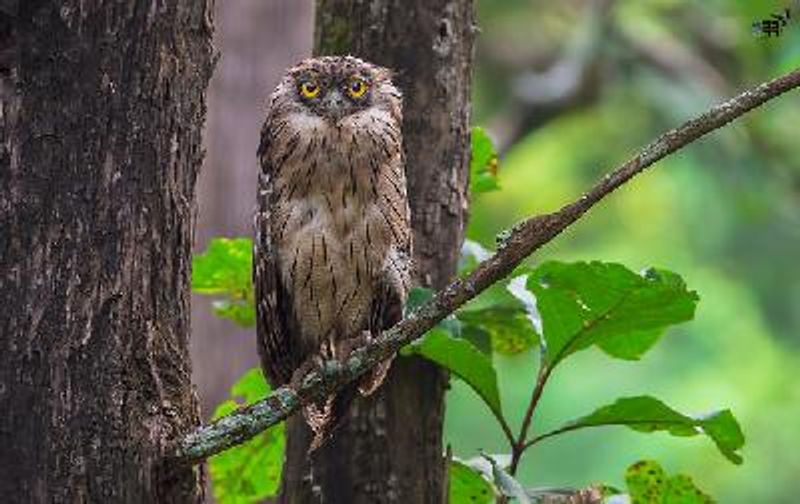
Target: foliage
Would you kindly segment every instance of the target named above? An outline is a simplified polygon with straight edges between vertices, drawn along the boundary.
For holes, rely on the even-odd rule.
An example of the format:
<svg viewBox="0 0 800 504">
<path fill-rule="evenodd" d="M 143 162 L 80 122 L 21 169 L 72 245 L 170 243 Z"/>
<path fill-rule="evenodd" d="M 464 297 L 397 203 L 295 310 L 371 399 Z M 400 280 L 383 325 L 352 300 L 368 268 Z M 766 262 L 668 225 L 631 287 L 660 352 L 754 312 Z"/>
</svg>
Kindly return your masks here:
<svg viewBox="0 0 800 504">
<path fill-rule="evenodd" d="M 470 191 L 474 194 L 482 193 L 492 191 L 499 189 L 499 185 L 497 180 L 498 160 L 498 156 L 493 144 L 486 131 L 480 127 L 473 127 L 471 134 L 471 147 L 472 153 L 470 167 Z"/>
<path fill-rule="evenodd" d="M 580 350 L 596 347 L 611 357 L 625 360 L 638 359 L 658 341 L 665 328 L 692 318 L 698 298 L 675 273 L 649 268 L 639 275 L 619 264 L 595 262 L 568 263 L 548 261 L 535 268 L 524 269 L 523 282 L 512 280 L 501 286 L 496 285 L 456 314 L 459 321 L 459 334 L 453 333 L 448 337 L 441 326 L 429 332 L 411 347 L 417 352 L 450 370 L 468 383 L 487 404 L 502 425 L 509 425 L 499 407 L 500 398 L 495 403 L 496 377 L 480 352 L 464 339 L 458 337 L 485 319 L 510 320 L 509 313 L 521 315 L 534 333 L 541 331 L 542 344 L 539 376 L 531 402 L 532 413 L 554 368 Z M 733 462 L 741 463 L 739 451 L 745 442 L 741 430 L 731 411 L 725 410 L 702 416 L 691 416 L 679 413 L 657 399 L 647 396 L 623 398 L 547 433 L 530 438 L 525 430 L 517 438 L 509 440 L 513 463 L 510 472 L 492 461 L 492 476 L 489 480 L 498 493 L 521 501 L 520 486 L 514 478 L 516 464 L 524 451 L 541 440 L 582 428 L 611 425 L 623 425 L 640 432 L 666 431 L 675 436 L 707 435 L 713 440 L 723 455 Z M 473 373 L 465 373 L 471 358 Z M 481 313 L 482 317 L 463 316 L 467 313 Z M 426 353 L 423 348 L 433 349 Z"/>
<path fill-rule="evenodd" d="M 743 460 L 737 452 L 744 444 L 744 437 L 738 424 L 729 410 L 723 410 L 700 416 L 692 417 L 681 414 L 670 408 L 660 401 L 648 396 L 620 398 L 610 405 L 599 408 L 590 414 L 569 422 L 563 426 L 541 437 L 548 437 L 553 434 L 586 427 L 617 425 L 623 425 L 640 432 L 668 431 L 671 435 L 689 437 L 704 433 L 711 438 L 725 457 L 739 465 Z"/>
<path fill-rule="evenodd" d="M 456 461 L 451 461 L 448 467 L 449 473 L 449 502 L 454 503 L 492 504 L 495 500 L 495 494 L 490 484 L 477 472 L 462 462 Z"/>
<path fill-rule="evenodd" d="M 245 504 L 259 502 L 265 498 L 276 495 L 279 487 L 285 450 L 284 425 L 280 424 L 263 432 L 246 442 L 211 458 L 208 464 L 214 498 L 221 504 Z M 243 406 L 251 404 L 266 396 L 271 390 L 259 369 L 255 368 L 248 371 L 232 386 L 230 393 L 231 398 L 218 405 L 214 413 L 214 419 L 224 416 Z"/>
<path fill-rule="evenodd" d="M 252 240 L 248 238 L 214 238 L 210 242 L 206 251 L 193 257 L 192 289 L 197 293 L 222 297 L 213 303 L 213 308 L 216 315 L 233 321 L 239 325 L 247 327 L 255 325 L 254 295 L 251 277 L 252 259 Z"/>
<path fill-rule="evenodd" d="M 585 489 L 544 487 L 540 488 L 526 488 L 499 463 L 496 458 L 483 455 L 489 468 L 474 461 L 451 461 L 449 465 L 450 477 L 450 503 L 455 504 L 490 503 L 495 502 L 495 496 L 505 496 L 520 504 L 526 504 L 556 502 L 594 502 L 594 500 L 579 500 L 576 496 L 589 495 L 596 497 L 604 497 L 603 501 L 607 504 L 711 504 L 715 502 L 711 497 L 698 488 L 689 476 L 681 474 L 671 476 L 655 461 L 645 460 L 634 463 L 625 472 L 627 494 L 607 485 L 594 485 Z"/>
<path fill-rule="evenodd" d="M 527 288 L 534 294 L 543 323 L 545 340 L 544 363 L 552 367 L 574 352 L 596 345 L 611 356 L 624 359 L 637 359 L 654 345 L 665 326 L 692 319 L 697 299 L 696 293 L 687 291 L 683 281 L 673 273 L 650 269 L 639 275 L 618 264 L 596 262 L 571 264 L 548 262 L 539 267 L 528 277 Z"/>
<path fill-rule="evenodd" d="M 625 478 L 631 500 L 635 504 L 710 504 L 714 502 L 712 498 L 697 488 L 690 477 L 680 474 L 672 476 L 668 476 L 662 467 L 654 461 L 645 460 L 635 463 L 627 469 Z"/>
<path fill-rule="evenodd" d="M 502 416 L 502 412 L 496 374 L 489 357 L 468 340 L 456 337 L 442 327 L 437 327 L 427 333 L 425 337 L 405 348 L 403 355 L 420 355 L 447 369 L 470 385 L 494 414 L 498 417 Z"/>
</svg>

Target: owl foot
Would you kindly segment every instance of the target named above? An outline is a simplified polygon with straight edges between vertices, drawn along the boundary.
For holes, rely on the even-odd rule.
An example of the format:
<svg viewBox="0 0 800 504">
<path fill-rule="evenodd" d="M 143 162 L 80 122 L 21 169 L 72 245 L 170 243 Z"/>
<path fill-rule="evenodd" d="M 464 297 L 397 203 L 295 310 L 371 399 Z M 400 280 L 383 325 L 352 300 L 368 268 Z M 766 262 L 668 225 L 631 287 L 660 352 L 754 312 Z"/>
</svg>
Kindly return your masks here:
<svg viewBox="0 0 800 504">
<path fill-rule="evenodd" d="M 293 373 L 289 384 L 293 389 L 298 390 L 301 388 L 304 378 L 310 373 L 314 371 L 318 372 L 322 376 L 324 376 L 322 372 L 324 368 L 324 359 L 319 355 L 313 355 L 304 361 Z"/>
</svg>

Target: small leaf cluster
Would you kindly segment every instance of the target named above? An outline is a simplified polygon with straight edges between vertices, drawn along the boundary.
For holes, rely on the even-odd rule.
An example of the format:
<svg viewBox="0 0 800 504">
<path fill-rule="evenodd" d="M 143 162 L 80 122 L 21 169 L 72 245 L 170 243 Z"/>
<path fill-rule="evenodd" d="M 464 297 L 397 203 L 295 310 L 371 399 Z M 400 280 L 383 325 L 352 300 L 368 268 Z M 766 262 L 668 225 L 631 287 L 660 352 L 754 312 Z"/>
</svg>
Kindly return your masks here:
<svg viewBox="0 0 800 504">
<path fill-rule="evenodd" d="M 219 237 L 211 240 L 205 252 L 193 257 L 192 290 L 200 294 L 211 295 L 217 298 L 213 303 L 214 313 L 219 317 L 231 320 L 244 327 L 251 327 L 255 325 L 255 315 L 254 292 L 252 281 L 253 244 L 251 238 L 225 238 Z"/>
</svg>

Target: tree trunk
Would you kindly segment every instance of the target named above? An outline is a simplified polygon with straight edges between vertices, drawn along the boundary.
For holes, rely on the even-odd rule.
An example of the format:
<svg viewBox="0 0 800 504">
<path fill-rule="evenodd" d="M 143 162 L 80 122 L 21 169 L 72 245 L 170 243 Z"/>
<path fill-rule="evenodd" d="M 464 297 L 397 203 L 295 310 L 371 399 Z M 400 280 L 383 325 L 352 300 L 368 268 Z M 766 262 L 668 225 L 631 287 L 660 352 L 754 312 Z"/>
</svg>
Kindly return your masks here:
<svg viewBox="0 0 800 504">
<path fill-rule="evenodd" d="M 404 93 L 404 138 L 414 234 L 415 258 L 419 284 L 440 288 L 455 274 L 465 223 L 468 197 L 470 82 L 475 28 L 472 0 L 318 0 L 315 49 L 318 54 L 352 54 L 397 71 L 395 80 Z M 442 444 L 446 375 L 431 364 L 419 359 L 397 358 L 386 384 L 371 398 L 356 401 L 348 419 L 326 446 L 309 462 L 306 456 L 309 432 L 299 414 L 289 421 L 287 455 L 281 501 L 287 503 L 436 503 L 446 501 L 446 472 Z"/>
<path fill-rule="evenodd" d="M 84 1 L 25 0 L 5 3 L 0 12 L 0 231 L 0 493 L 5 502 L 89 502 L 118 503 L 192 502 L 201 499 L 197 475 L 191 468 L 165 468 L 159 461 L 166 445 L 198 424 L 197 403 L 191 388 L 188 350 L 190 261 L 196 176 L 203 157 L 201 130 L 205 115 L 204 95 L 212 67 L 210 11 L 214 0 Z"/>
</svg>

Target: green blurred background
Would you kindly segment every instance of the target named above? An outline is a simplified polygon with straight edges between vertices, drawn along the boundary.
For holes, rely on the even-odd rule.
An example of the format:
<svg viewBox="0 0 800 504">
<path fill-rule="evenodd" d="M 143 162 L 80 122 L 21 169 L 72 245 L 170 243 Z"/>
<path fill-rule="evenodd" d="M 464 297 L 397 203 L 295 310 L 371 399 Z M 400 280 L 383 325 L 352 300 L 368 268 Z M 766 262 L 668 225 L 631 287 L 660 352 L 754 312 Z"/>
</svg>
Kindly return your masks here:
<svg viewBox="0 0 800 504">
<path fill-rule="evenodd" d="M 800 249 L 800 95 L 793 92 L 659 164 L 613 195 L 532 259 L 533 264 L 546 259 L 616 261 L 638 270 L 651 265 L 677 271 L 701 297 L 696 319 L 673 330 L 639 362 L 615 361 L 594 350 L 576 355 L 555 372 L 533 424 L 538 433 L 621 396 L 651 393 L 681 411 L 701 413 L 730 406 L 745 431 L 744 465 L 736 466 L 723 459 L 707 438 L 678 439 L 664 434 L 642 435 L 620 427 L 579 431 L 542 442 L 526 454 L 519 475 L 525 484 L 578 486 L 600 481 L 620 485 L 625 468 L 638 459 L 655 458 L 670 472 L 685 472 L 722 503 L 795 503 L 800 479 Z M 478 195 L 473 202 L 468 237 L 491 248 L 498 232 L 529 214 L 555 210 L 656 135 L 748 86 L 800 66 L 800 5 L 765 1 L 692 1 L 668 0 L 601 2 L 571 1 L 479 0 L 480 30 L 473 122 L 486 126 L 501 148 L 500 191 Z M 454 379 L 447 400 L 446 439 L 456 455 L 469 459 L 479 452 L 505 453 L 509 450 L 489 411 L 464 384 Z M 536 358 L 534 352 L 513 356 L 495 356 L 505 413 L 518 425 L 533 386 Z M 789 7 L 794 18 L 778 37 L 758 37 L 752 33 L 751 24 Z"/>
</svg>

